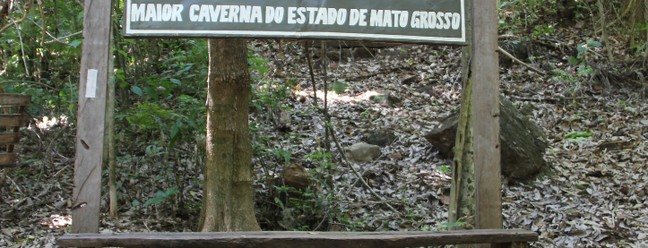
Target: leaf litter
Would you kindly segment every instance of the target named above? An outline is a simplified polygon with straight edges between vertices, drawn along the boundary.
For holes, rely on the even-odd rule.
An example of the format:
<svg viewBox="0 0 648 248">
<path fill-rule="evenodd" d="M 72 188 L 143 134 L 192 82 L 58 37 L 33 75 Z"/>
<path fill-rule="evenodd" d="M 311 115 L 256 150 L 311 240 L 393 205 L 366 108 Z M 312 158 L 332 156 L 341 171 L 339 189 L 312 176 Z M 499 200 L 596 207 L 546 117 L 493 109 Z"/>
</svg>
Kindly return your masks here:
<svg viewBox="0 0 648 248">
<path fill-rule="evenodd" d="M 304 52 L 299 42 L 287 42 L 279 49 L 260 41 L 256 52 L 271 60 L 271 54 L 283 53 L 283 61 L 273 63 L 275 73 L 268 76 L 274 80 L 294 80 L 300 86 L 294 97 L 285 101 L 291 117 L 291 133 L 277 131 L 271 118 L 255 112 L 250 117 L 267 140 L 261 141 L 268 150 L 287 150 L 293 161 L 305 164 L 309 171 L 327 177 L 331 187 L 321 189 L 320 195 L 330 195 L 318 220 L 327 220 L 328 230 L 441 230 L 448 226 L 447 213 L 450 178 L 444 169 L 451 165 L 451 161 L 442 157 L 422 136 L 438 124 L 438 120 L 457 110 L 461 93 L 460 76 L 460 49 L 455 47 L 411 45 L 391 46 L 371 50 L 373 56 L 361 58 L 341 58 L 328 64 L 326 77 L 329 84 L 339 81 L 346 85 L 340 94 L 330 91 L 327 95 L 332 128 L 339 143 L 345 147 L 361 141 L 363 135 L 370 131 L 384 129 L 392 131 L 396 138 L 382 150 L 382 156 L 373 162 L 350 164 L 370 186 L 369 191 L 341 160 L 341 154 L 333 148 L 335 166 L 321 169 L 311 155 L 322 149 L 327 119 L 312 104 L 313 93 Z M 504 183 L 502 193 L 505 228 L 521 228 L 539 232 L 540 238 L 534 247 L 612 247 L 648 245 L 647 174 L 643 173 L 648 157 L 648 122 L 645 89 L 614 87 L 603 93 L 591 90 L 587 82 L 567 81 L 551 76 L 541 76 L 518 64 L 501 70 L 501 91 L 521 109 L 530 109 L 528 116 L 543 128 L 550 142 L 545 157 L 550 163 L 548 171 L 530 181 Z M 73 148 L 62 144 L 74 144 L 74 129 L 63 126 L 47 130 L 30 127 L 21 150 L 22 159 L 30 165 L 9 171 L 0 203 L 0 247 L 55 247 L 55 237 L 70 230 L 65 217 L 71 213 L 70 201 L 73 172 Z M 124 147 L 120 148 L 121 217 L 114 219 L 101 214 L 102 233 L 144 231 L 190 231 L 195 228 L 201 195 L 200 171 L 189 147 L 180 147 L 187 152 L 176 162 L 178 178 L 175 182 L 152 176 L 169 166 L 167 162 L 152 162 L 142 154 L 135 154 Z M 266 157 L 256 157 L 253 161 L 257 169 L 255 187 L 259 204 L 267 204 L 268 178 L 279 174 Z M 162 189 L 180 186 L 174 200 L 147 208 L 130 206 L 134 199 L 144 203 Z M 323 78 L 321 68 L 316 66 L 318 106 L 323 106 Z M 387 105 L 369 100 L 370 95 L 393 95 L 399 103 Z M 568 69 L 565 60 L 559 56 L 547 56 L 545 63 Z M 107 197 L 102 197 L 102 214 L 107 212 Z M 268 225 L 263 217 L 259 222 Z"/>
</svg>

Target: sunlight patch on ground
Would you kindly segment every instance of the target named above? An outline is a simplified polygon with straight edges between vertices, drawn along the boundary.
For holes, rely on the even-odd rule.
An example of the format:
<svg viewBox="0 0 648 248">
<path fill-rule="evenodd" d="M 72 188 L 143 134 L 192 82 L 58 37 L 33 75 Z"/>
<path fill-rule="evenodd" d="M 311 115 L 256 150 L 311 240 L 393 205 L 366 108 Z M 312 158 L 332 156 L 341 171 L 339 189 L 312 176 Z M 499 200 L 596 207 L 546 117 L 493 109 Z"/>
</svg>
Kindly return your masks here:
<svg viewBox="0 0 648 248">
<path fill-rule="evenodd" d="M 351 95 L 346 93 L 338 94 L 333 91 L 328 91 L 327 98 L 330 104 L 335 105 L 337 104 L 348 103 L 364 101 L 368 101 L 371 96 L 384 95 L 384 94 L 376 91 L 370 90 L 358 95 Z M 296 96 L 301 96 L 309 98 L 312 98 L 313 94 L 313 90 L 300 90 L 295 92 Z M 316 91 L 316 95 L 319 100 L 324 101 L 324 91 L 319 90 Z"/>
<path fill-rule="evenodd" d="M 40 130 L 48 130 L 58 125 L 62 125 L 64 126 L 69 124 L 69 117 L 65 116 L 66 115 L 62 115 L 58 117 L 55 117 L 43 116 L 41 120 L 37 120 L 35 124 Z M 31 127 L 30 125 L 29 130 L 33 129 L 32 125 Z"/>
</svg>

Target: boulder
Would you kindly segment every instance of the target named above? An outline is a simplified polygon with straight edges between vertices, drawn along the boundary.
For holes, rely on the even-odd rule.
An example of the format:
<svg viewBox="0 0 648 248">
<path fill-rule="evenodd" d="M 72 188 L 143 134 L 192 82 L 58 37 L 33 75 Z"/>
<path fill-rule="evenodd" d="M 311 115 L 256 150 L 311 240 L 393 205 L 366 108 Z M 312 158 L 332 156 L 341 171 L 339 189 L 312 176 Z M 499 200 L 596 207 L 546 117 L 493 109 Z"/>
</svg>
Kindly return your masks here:
<svg viewBox="0 0 648 248">
<path fill-rule="evenodd" d="M 547 145 L 544 133 L 540 127 L 526 116 L 516 109 L 513 104 L 504 97 L 500 97 L 500 126 L 501 162 L 502 174 L 507 177 L 514 179 L 528 179 L 534 176 L 543 169 L 546 164 L 544 159 L 544 155 Z M 424 136 L 433 146 L 437 148 L 442 156 L 449 158 L 453 158 L 453 151 L 459 118 L 458 112 L 451 115 L 442 121 L 440 126 L 428 133 Z"/>
<path fill-rule="evenodd" d="M 380 130 L 370 131 L 364 134 L 362 138 L 363 141 L 369 144 L 376 145 L 382 147 L 384 147 L 391 144 L 396 138 L 396 137 L 393 132 L 390 131 L 385 129 Z"/>
<path fill-rule="evenodd" d="M 307 172 L 303 166 L 296 164 L 290 164 L 285 166 L 282 172 L 281 177 L 284 185 L 292 187 L 298 190 L 304 190 L 310 186 L 310 180 Z"/>
<path fill-rule="evenodd" d="M 351 161 L 360 163 L 369 162 L 374 160 L 381 156 L 381 150 L 379 146 L 365 143 L 366 142 L 361 142 L 353 145 L 349 147 L 345 148 L 346 157 Z"/>
</svg>

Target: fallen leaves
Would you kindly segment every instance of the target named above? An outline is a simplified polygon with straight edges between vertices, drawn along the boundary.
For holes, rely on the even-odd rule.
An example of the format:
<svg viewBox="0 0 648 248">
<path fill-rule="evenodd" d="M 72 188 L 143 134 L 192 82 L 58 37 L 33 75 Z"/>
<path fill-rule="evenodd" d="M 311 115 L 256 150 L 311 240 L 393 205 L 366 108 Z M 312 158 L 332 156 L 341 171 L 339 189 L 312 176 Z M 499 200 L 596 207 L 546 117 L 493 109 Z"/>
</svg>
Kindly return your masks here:
<svg viewBox="0 0 648 248">
<path fill-rule="evenodd" d="M 282 75 L 299 81 L 301 91 L 294 93 L 304 100 L 284 102 L 290 107 L 278 118 L 290 116 L 290 131 L 278 132 L 272 119 L 259 114 L 251 116 L 251 121 L 265 139 L 255 141 L 265 150 L 286 151 L 281 160 L 298 160 L 308 167 L 308 172 L 325 176 L 331 180 L 331 187 L 318 193 L 332 197 L 323 200 L 327 208 L 318 221 L 327 217 L 333 230 L 424 230 L 441 229 L 447 225 L 450 179 L 446 171 L 452 163 L 437 156 L 438 152 L 421 136 L 438 124 L 438 120 L 457 109 L 461 92 L 459 65 L 460 49 L 451 47 L 406 45 L 375 50 L 374 57 L 337 61 L 326 76 L 339 84 L 337 92 L 327 91 L 333 128 L 341 145 L 345 147 L 361 141 L 367 132 L 386 129 L 395 136 L 381 151 L 384 156 L 367 162 L 350 164 L 382 199 L 371 194 L 349 167 L 339 165 L 341 153 L 333 151 L 337 164 L 323 169 L 315 161 L 306 159 L 323 148 L 326 124 L 320 110 L 312 106 L 312 89 L 301 48 L 285 53 L 283 64 L 277 66 Z M 550 144 L 546 156 L 552 170 L 530 182 L 505 185 L 502 191 L 505 227 L 530 229 L 541 234 L 535 247 L 613 247 L 645 245 L 648 241 L 648 175 L 645 171 L 648 158 L 648 104 L 639 92 L 610 91 L 606 96 L 588 92 L 580 84 L 540 76 L 514 64 L 501 72 L 503 93 L 517 104 L 528 107 L 529 116 L 545 130 Z M 101 216 L 103 231 L 189 231 L 200 204 L 201 190 L 199 170 L 190 148 L 179 148 L 186 154 L 173 164 L 178 180 L 170 183 L 163 169 L 172 167 L 164 161 L 150 161 L 127 149 L 121 157 L 122 215 L 118 220 Z M 72 161 L 49 155 L 27 170 L 20 169 L 9 175 L 11 184 L 2 194 L 0 222 L 0 247 L 41 247 L 53 244 L 53 238 L 61 232 L 60 228 L 69 224 L 65 218 L 41 223 L 44 218 L 69 215 L 70 207 L 64 204 L 71 194 Z M 177 200 L 140 210 L 130 205 L 133 200 L 150 198 L 157 189 L 167 189 L 174 186 L 179 186 Z M 271 163 L 281 163 L 268 157 L 257 157 L 254 162 L 258 169 L 256 189 L 263 192 L 271 190 L 266 180 L 281 173 L 265 168 Z M 384 91 L 401 99 L 397 104 L 381 104 L 368 99 Z M 59 143 L 73 144 L 73 130 L 68 128 Z M 559 56 L 547 56 L 546 63 L 567 67 Z M 321 108 L 324 90 L 319 74 L 317 92 Z M 66 156 L 72 157 L 69 147 Z"/>
</svg>

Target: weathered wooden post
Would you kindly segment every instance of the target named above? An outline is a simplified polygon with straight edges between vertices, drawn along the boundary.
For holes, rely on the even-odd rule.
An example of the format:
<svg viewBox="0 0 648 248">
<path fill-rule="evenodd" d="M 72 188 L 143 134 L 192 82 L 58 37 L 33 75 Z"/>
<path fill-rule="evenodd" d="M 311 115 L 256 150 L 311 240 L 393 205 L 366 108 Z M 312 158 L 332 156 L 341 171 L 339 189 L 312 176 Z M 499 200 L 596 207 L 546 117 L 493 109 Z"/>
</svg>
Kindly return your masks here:
<svg viewBox="0 0 648 248">
<path fill-rule="evenodd" d="M 472 114 L 474 118 L 474 124 L 473 128 L 474 138 L 473 146 L 475 169 L 476 225 L 477 229 L 502 228 L 500 156 L 499 131 L 499 69 L 497 53 L 497 0 L 472 0 L 472 29 L 473 54 L 471 65 L 473 87 L 472 102 Z"/>
<path fill-rule="evenodd" d="M 84 5 L 84 39 L 82 49 L 78 107 L 74 186 L 73 192 L 72 231 L 76 233 L 90 233 L 99 231 L 99 217 L 101 190 L 101 179 L 104 136 L 104 128 L 106 101 L 106 87 L 109 73 L 108 69 L 110 56 L 111 12 L 112 0 L 85 0 Z"/>
</svg>

